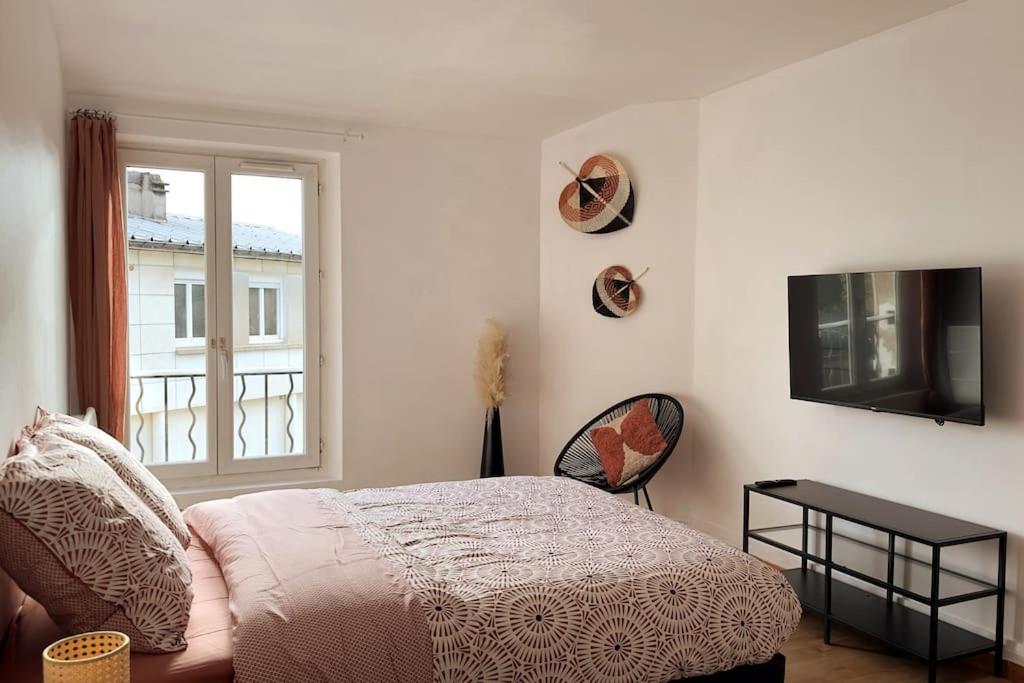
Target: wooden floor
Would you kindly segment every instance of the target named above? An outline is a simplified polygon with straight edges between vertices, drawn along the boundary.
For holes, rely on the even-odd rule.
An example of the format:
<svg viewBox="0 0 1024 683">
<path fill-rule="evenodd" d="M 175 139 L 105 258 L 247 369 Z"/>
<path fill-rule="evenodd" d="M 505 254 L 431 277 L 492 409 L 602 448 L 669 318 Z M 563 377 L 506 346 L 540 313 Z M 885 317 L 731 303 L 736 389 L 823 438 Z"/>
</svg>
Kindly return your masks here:
<svg viewBox="0 0 1024 683">
<path fill-rule="evenodd" d="M 799 628 L 782 650 L 787 659 L 786 683 L 813 683 L 841 681 L 855 681 L 859 683 L 924 683 L 927 679 L 927 667 L 925 663 L 909 657 L 886 651 L 877 642 L 864 638 L 841 626 L 832 626 L 832 646 L 822 643 L 822 620 L 816 615 L 805 613 Z M 943 683 L 1006 683 L 1005 679 L 993 678 L 990 673 L 962 663 L 940 665 L 938 680 Z"/>
</svg>

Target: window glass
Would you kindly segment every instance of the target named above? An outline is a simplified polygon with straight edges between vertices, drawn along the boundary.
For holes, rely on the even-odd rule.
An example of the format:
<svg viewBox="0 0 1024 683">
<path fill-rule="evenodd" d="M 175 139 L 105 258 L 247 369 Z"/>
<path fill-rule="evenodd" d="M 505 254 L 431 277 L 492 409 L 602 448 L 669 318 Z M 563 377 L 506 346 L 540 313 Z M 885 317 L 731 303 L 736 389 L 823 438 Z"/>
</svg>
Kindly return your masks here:
<svg viewBox="0 0 1024 683">
<path fill-rule="evenodd" d="M 205 285 L 196 283 L 191 285 L 192 337 L 201 339 L 206 336 L 205 327 Z"/>
<path fill-rule="evenodd" d="M 823 388 L 846 386 L 852 382 L 852 359 L 849 316 L 849 280 L 844 274 L 835 276 L 818 278 L 816 282 L 818 307 L 818 330 L 822 369 Z"/>
<path fill-rule="evenodd" d="M 870 380 L 884 379 L 899 374 L 898 330 L 897 321 L 897 292 L 895 272 L 880 272 L 864 275 L 864 309 L 862 313 L 865 324 L 865 341 L 867 345 L 867 359 L 866 378 Z"/>
<path fill-rule="evenodd" d="M 273 337 L 278 335 L 277 323 L 278 319 L 277 305 L 278 303 L 278 290 L 275 288 L 264 288 L 264 335 Z"/>
<path fill-rule="evenodd" d="M 188 334 L 187 315 L 187 298 L 186 294 L 187 286 L 181 282 L 174 285 L 174 309 L 175 331 L 175 338 L 180 339 L 187 338 Z"/>
<path fill-rule="evenodd" d="M 248 313 L 248 320 L 240 327 L 249 331 L 248 338 L 234 337 L 235 385 L 233 396 L 233 423 L 234 457 L 239 460 L 304 453 L 306 445 L 303 431 L 306 407 L 303 329 L 304 256 L 303 247 L 303 180 L 296 178 L 233 173 L 230 177 L 231 196 L 232 270 L 236 278 L 248 282 L 248 300 L 241 299 L 231 313 L 240 321 Z"/>
<path fill-rule="evenodd" d="M 194 350 L 206 334 L 205 306 L 206 250 L 210 242 L 205 213 L 207 174 L 202 171 L 128 165 L 124 179 L 125 223 L 127 243 L 129 320 L 128 350 L 129 356 L 129 424 L 128 445 L 134 458 L 147 465 L 171 465 L 209 462 L 207 356 Z"/>
<path fill-rule="evenodd" d="M 258 336 L 261 334 L 260 315 L 260 292 L 259 288 L 249 288 L 249 336 Z"/>
</svg>

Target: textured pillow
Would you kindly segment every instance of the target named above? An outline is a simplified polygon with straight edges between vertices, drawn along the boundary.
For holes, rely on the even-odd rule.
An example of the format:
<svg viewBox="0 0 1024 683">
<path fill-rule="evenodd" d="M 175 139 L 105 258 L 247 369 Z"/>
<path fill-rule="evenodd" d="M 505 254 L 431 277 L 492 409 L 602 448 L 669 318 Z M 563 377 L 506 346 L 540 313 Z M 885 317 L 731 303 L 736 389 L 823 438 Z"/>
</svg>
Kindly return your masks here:
<svg viewBox="0 0 1024 683">
<path fill-rule="evenodd" d="M 591 437 L 605 472 L 607 482 L 613 487 L 629 482 L 658 458 L 667 446 L 662 434 L 651 414 L 647 400 L 639 400 L 626 415 L 591 429 Z"/>
<path fill-rule="evenodd" d="M 29 435 L 36 445 L 45 448 L 47 440 L 57 436 L 94 451 L 121 479 L 134 494 L 167 526 L 185 550 L 189 547 L 190 537 L 184 518 L 167 489 L 146 467 L 136 460 L 119 441 L 102 430 L 73 417 L 48 412 L 40 408 L 37 412 L 35 423 Z"/>
<path fill-rule="evenodd" d="M 52 619 L 68 633 L 113 629 L 129 635 L 132 649 L 142 652 L 170 652 L 184 649 L 192 596 L 192 577 L 184 551 L 172 534 L 93 451 L 73 443 L 51 444 L 42 451 L 26 439 L 20 440 L 19 453 L 8 458 L 0 468 L 0 565 L 25 592 L 41 603 Z"/>
</svg>

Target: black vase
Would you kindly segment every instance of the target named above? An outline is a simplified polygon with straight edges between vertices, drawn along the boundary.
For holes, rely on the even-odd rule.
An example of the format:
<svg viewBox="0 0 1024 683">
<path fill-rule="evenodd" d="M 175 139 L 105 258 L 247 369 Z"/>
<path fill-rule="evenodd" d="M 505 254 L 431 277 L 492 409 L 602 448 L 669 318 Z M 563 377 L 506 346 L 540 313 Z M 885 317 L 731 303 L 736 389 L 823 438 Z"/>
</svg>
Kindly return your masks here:
<svg viewBox="0 0 1024 683">
<path fill-rule="evenodd" d="M 480 478 L 504 476 L 503 451 L 499 408 L 495 407 L 487 411 L 485 418 L 485 425 L 482 450 Z"/>
</svg>

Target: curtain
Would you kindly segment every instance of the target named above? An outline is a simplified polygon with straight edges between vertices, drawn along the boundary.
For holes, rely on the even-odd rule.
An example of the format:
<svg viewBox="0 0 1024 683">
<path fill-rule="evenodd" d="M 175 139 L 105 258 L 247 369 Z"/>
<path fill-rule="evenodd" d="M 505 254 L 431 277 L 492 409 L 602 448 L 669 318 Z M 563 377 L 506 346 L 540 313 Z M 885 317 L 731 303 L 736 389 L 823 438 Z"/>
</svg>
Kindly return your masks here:
<svg viewBox="0 0 1024 683">
<path fill-rule="evenodd" d="M 122 192 L 114 120 L 108 113 L 80 111 L 72 115 L 68 148 L 67 224 L 68 234 L 69 282 L 73 325 L 78 396 L 80 408 L 95 407 L 99 427 L 120 440 L 124 440 L 127 381 L 127 294 L 125 238 L 122 215 Z"/>
</svg>

